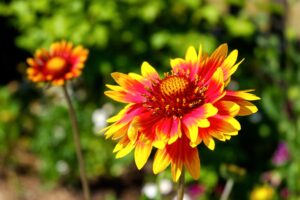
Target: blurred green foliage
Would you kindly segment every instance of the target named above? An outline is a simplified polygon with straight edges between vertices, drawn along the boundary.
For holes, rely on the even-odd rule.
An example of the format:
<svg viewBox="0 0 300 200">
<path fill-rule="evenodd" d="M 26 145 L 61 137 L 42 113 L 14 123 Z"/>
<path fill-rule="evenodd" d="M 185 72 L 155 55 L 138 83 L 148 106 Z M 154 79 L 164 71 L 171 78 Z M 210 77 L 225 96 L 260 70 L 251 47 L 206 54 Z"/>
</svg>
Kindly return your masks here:
<svg viewBox="0 0 300 200">
<path fill-rule="evenodd" d="M 11 157 L 15 148 L 18 139 L 21 134 L 21 130 L 20 123 L 18 116 L 20 115 L 20 105 L 19 101 L 13 98 L 12 93 L 14 93 L 8 89 L 10 88 L 2 87 L 0 89 L 0 142 L 1 140 L 0 147 L 0 170 L 2 173 L 7 165 L 14 165 L 17 161 Z"/>
<path fill-rule="evenodd" d="M 75 153 L 75 148 L 71 132 L 71 127 L 68 118 L 68 111 L 65 103 L 61 103 L 62 99 L 60 91 L 54 91 L 54 95 L 48 96 L 49 99 L 53 98 L 50 104 L 48 100 L 44 103 L 39 105 L 39 108 L 36 108 L 35 115 L 38 119 L 35 123 L 35 131 L 37 134 L 33 135 L 31 145 L 34 152 L 38 153 L 41 158 L 40 169 L 45 180 L 51 182 L 55 182 L 59 179 L 69 182 L 74 182 L 77 178 L 78 168 Z M 81 142 L 84 152 L 87 174 L 88 177 L 92 180 L 96 177 L 109 174 L 112 176 L 118 176 L 123 173 L 121 166 L 128 165 L 132 158 L 115 161 L 114 157 L 112 156 L 113 144 L 107 141 L 102 137 L 93 133 L 93 125 L 91 119 L 91 114 L 96 109 L 95 105 L 87 104 L 81 101 L 82 105 L 78 105 L 76 109 L 81 111 L 78 115 L 78 121 L 80 122 L 81 136 Z"/>
<path fill-rule="evenodd" d="M 109 74 L 114 71 L 129 72 L 138 72 L 142 61 L 147 60 L 161 72 L 169 70 L 169 59 L 183 56 L 187 46 L 192 45 L 198 47 L 201 42 L 206 52 L 211 52 L 219 43 L 227 42 L 231 50 L 237 48 L 241 59 L 246 58 L 237 71 L 230 86 L 235 89 L 256 88 L 256 94 L 263 99 L 258 103 L 259 112 L 254 116 L 241 118 L 242 130 L 239 137 L 235 137 L 229 142 L 225 144 L 218 142 L 216 150 L 212 152 L 200 146 L 202 173 L 199 182 L 207 187 L 207 191 L 203 199 L 219 199 L 218 189 L 224 185 L 227 177 L 222 177 L 219 167 L 223 164 L 233 164 L 245 168 L 245 176 L 234 185 L 232 199 L 247 199 L 252 189 L 257 185 L 265 183 L 261 177 L 264 172 L 272 170 L 278 171 L 282 178 L 281 184 L 276 187 L 276 199 L 281 198 L 280 191 L 288 187 L 290 199 L 300 194 L 300 135 L 300 74 L 299 39 L 293 34 L 287 34 L 291 27 L 284 26 L 287 14 L 284 4 L 267 1 L 218 1 L 180 0 L 176 1 L 142 0 L 89 0 L 42 0 L 36 1 L 12 0 L 8 3 L 0 2 L 0 14 L 8 19 L 10 24 L 20 32 L 15 40 L 17 46 L 32 53 L 39 47 L 48 47 L 54 41 L 66 39 L 89 48 L 90 54 L 82 79 L 73 85 L 74 92 L 80 125 L 82 141 L 89 179 L 94 180 L 101 176 L 120 176 L 128 163 L 132 163 L 132 156 L 116 160 L 112 156 L 113 144 L 94 134 L 91 119 L 93 111 L 109 100 L 103 97 L 104 83 L 112 82 Z M 66 181 L 71 184 L 78 178 L 75 155 L 70 130 L 66 107 L 54 98 L 40 94 L 32 95 L 32 89 L 23 91 L 24 87 L 19 88 L 20 97 L 9 94 L 5 87 L 0 90 L 0 140 L 12 142 L 0 143 L 0 156 L 7 156 L 10 144 L 15 144 L 24 129 L 31 134 L 27 135 L 31 149 L 40 159 L 39 170 L 46 181 Z M 279 141 L 286 141 L 291 155 L 287 162 L 279 166 L 272 163 L 271 159 Z M 29 129 L 15 124 L 21 123 L 24 118 L 34 126 Z M 32 87 L 28 82 L 24 81 L 20 84 Z M 22 101 L 23 95 L 27 96 L 28 101 Z M 32 112 L 37 105 L 40 111 Z M 25 108 L 23 113 L 19 113 L 21 107 Z M 293 3 L 289 2 L 287 6 L 292 7 Z"/>
</svg>

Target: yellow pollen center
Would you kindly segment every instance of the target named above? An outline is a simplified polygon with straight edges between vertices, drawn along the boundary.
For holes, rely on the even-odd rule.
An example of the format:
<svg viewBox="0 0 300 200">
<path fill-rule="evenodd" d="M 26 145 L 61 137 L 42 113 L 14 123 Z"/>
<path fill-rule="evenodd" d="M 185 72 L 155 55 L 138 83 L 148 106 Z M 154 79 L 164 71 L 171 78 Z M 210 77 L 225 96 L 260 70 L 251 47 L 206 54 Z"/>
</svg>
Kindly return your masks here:
<svg viewBox="0 0 300 200">
<path fill-rule="evenodd" d="M 66 62 L 65 59 L 64 59 L 60 57 L 53 57 L 55 58 L 51 58 L 47 63 L 47 68 L 48 70 L 56 72 L 61 70 L 66 66 Z"/>
<path fill-rule="evenodd" d="M 184 78 L 175 76 L 171 76 L 166 78 L 161 82 L 160 86 L 160 90 L 163 95 L 170 96 L 176 94 L 182 94 L 186 89 L 188 85 L 188 81 Z"/>
</svg>

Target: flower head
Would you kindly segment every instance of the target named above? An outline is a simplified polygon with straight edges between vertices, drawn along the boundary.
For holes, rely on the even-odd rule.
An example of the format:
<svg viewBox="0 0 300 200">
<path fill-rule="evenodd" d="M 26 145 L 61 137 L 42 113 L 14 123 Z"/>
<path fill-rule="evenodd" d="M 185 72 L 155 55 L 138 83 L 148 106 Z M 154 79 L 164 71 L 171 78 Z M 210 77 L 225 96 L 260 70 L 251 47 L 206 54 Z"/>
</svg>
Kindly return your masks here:
<svg viewBox="0 0 300 200">
<path fill-rule="evenodd" d="M 38 49 L 35 53 L 34 58 L 28 58 L 27 61 L 29 67 L 27 70 L 27 74 L 29 79 L 34 82 L 49 82 L 53 85 L 63 85 L 65 81 L 78 77 L 81 73 L 88 55 L 88 50 L 81 46 L 77 46 L 73 48 L 73 44 L 65 41 L 61 41 L 52 44 L 49 51 L 45 49 Z"/>
<path fill-rule="evenodd" d="M 263 186 L 256 187 L 255 190 L 254 188 L 250 195 L 250 200 L 269 200 L 273 199 L 275 192 L 273 188 L 271 186 L 267 185 L 263 185 Z"/>
<path fill-rule="evenodd" d="M 272 163 L 277 166 L 279 166 L 283 165 L 288 161 L 290 160 L 290 154 L 287 144 L 283 141 L 281 141 L 281 143 L 280 141 L 276 150 L 273 155 L 272 159 Z"/>
<path fill-rule="evenodd" d="M 144 61 L 141 67 L 141 75 L 133 73 L 125 74 L 116 72 L 111 75 L 118 85 L 106 85 L 111 90 L 104 92 L 107 96 L 117 101 L 128 104 L 118 114 L 107 121 L 113 124 L 104 129 L 106 137 L 119 141 L 114 150 L 117 158 L 124 156 L 134 149 L 135 163 L 140 170 L 148 159 L 153 147 L 157 149 L 153 164 L 153 170 L 155 174 L 161 172 L 171 164 L 173 181 L 177 181 L 184 166 L 196 180 L 200 173 L 200 162 L 197 147 L 202 141 L 212 151 L 215 147 L 214 139 L 225 141 L 236 135 L 240 129 L 240 124 L 234 117 L 238 115 L 249 115 L 256 112 L 258 108 L 248 101 L 260 99 L 249 92 L 253 90 L 233 91 L 226 89 L 231 77 L 241 62 L 236 63 L 238 51 L 234 50 L 227 57 L 227 45 L 223 44 L 211 55 L 202 54 L 201 46 L 198 55 L 194 47 L 189 47 L 186 53 L 185 59 L 177 58 L 171 60 L 171 71 L 161 77 L 151 65 Z"/>
</svg>

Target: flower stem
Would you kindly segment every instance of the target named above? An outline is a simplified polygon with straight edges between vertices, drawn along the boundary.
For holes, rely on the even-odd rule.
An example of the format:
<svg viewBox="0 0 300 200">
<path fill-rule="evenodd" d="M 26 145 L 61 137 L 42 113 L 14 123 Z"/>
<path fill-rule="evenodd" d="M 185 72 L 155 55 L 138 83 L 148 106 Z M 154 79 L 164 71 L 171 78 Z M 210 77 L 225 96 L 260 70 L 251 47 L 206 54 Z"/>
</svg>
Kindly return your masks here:
<svg viewBox="0 0 300 200">
<path fill-rule="evenodd" d="M 160 187 L 160 183 L 162 178 L 161 179 L 162 175 L 161 177 L 162 174 L 158 174 L 156 178 L 156 181 L 157 193 L 155 197 L 155 200 L 161 200 L 162 198 Z"/>
<path fill-rule="evenodd" d="M 184 195 L 184 191 L 185 177 L 185 172 L 184 167 L 183 167 L 179 180 L 178 187 L 177 200 L 183 200 Z"/>
<path fill-rule="evenodd" d="M 73 137 L 74 142 L 76 151 L 77 159 L 79 166 L 81 182 L 83 188 L 84 198 L 86 200 L 91 200 L 90 196 L 90 192 L 86 176 L 85 171 L 84 162 L 81 147 L 79 135 L 78 121 L 77 120 L 75 110 L 72 104 L 70 96 L 68 93 L 68 92 L 65 84 L 63 87 L 64 96 L 66 100 L 68 106 L 69 116 L 71 121 Z"/>
<path fill-rule="evenodd" d="M 234 184 L 234 180 L 231 178 L 229 178 L 226 183 L 225 187 L 222 193 L 220 200 L 227 200 L 230 194 Z"/>
</svg>

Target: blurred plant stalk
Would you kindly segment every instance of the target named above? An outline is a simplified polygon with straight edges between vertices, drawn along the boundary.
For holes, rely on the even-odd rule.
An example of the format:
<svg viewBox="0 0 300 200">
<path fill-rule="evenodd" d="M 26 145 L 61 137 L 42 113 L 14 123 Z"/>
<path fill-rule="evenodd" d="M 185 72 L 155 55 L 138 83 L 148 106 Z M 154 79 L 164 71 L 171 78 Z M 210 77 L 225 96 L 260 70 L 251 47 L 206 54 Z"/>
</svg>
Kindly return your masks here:
<svg viewBox="0 0 300 200">
<path fill-rule="evenodd" d="M 232 190 L 234 183 L 234 182 L 233 178 L 229 178 L 226 183 L 225 187 L 221 195 L 221 196 L 220 200 L 227 200 Z"/>
<path fill-rule="evenodd" d="M 177 200 L 183 200 L 184 195 L 184 191 L 185 177 L 185 171 L 184 167 L 183 167 L 179 180 L 177 192 Z"/>
<path fill-rule="evenodd" d="M 91 200 L 90 193 L 90 191 L 87 179 L 85 172 L 84 161 L 82 153 L 82 148 L 81 148 L 79 132 L 78 123 L 75 110 L 72 104 L 70 96 L 67 90 L 66 85 L 64 85 L 63 88 L 64 96 L 66 100 L 68 107 L 69 115 L 71 122 L 73 137 L 75 145 L 76 153 L 79 166 L 81 182 L 83 190 L 84 196 L 84 200 Z"/>
</svg>

